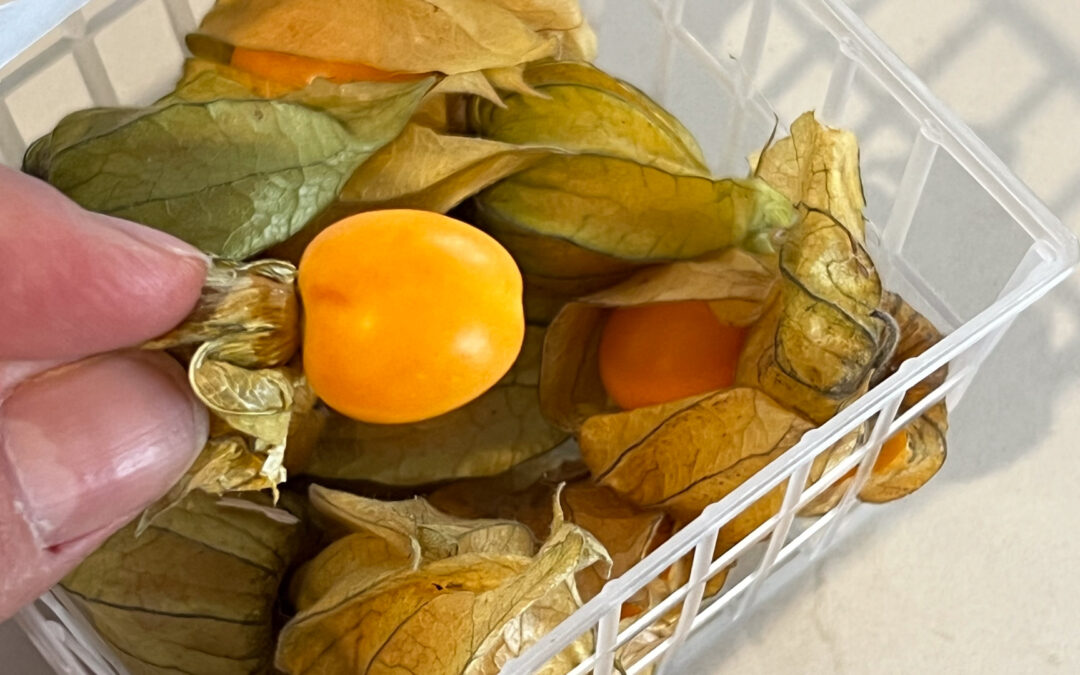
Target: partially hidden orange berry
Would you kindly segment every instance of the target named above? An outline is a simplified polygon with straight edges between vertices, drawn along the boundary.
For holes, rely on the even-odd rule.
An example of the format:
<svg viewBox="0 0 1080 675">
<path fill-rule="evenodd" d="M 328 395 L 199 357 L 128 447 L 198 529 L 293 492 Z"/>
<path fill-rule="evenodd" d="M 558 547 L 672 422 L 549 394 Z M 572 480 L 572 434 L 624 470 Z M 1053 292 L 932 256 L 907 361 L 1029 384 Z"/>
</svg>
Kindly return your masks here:
<svg viewBox="0 0 1080 675">
<path fill-rule="evenodd" d="M 895 462 L 907 448 L 908 439 L 906 430 L 902 430 L 884 442 L 872 468 L 872 473 L 877 474 L 881 474 L 885 472 L 887 468 Z M 844 478 L 854 478 L 857 467 L 849 471 Z"/>
<path fill-rule="evenodd" d="M 327 61 L 281 52 L 248 49 L 237 46 L 233 52 L 230 63 L 233 67 L 263 78 L 301 89 L 317 78 L 323 78 L 339 83 L 362 81 L 394 82 L 421 79 L 425 74 L 389 72 L 363 64 L 342 62 Z"/>
<path fill-rule="evenodd" d="M 678 301 L 616 308 L 610 313 L 602 332 L 598 355 L 600 375 L 606 390 L 618 406 L 628 410 L 666 402 L 731 386 L 734 380 L 738 358 L 745 336 L 745 329 L 721 323 L 705 301 Z"/>
<path fill-rule="evenodd" d="M 303 352 L 304 370 L 313 389 L 331 408 L 356 419 L 376 423 L 407 423 L 430 418 L 464 405 L 486 391 L 504 375 L 516 359 L 524 338 L 521 274 L 508 252 L 491 237 L 466 223 L 435 213 L 409 210 L 389 210 L 364 213 L 344 219 L 321 232 L 305 250 L 299 266 L 299 286 L 305 313 Z"/>
</svg>

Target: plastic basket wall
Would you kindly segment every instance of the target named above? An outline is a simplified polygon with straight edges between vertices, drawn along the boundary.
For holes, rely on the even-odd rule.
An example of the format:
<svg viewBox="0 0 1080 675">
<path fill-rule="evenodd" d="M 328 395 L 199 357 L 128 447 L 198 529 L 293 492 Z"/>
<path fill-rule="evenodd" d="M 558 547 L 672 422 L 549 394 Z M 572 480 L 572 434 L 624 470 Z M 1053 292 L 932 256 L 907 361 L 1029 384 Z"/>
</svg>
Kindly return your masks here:
<svg viewBox="0 0 1080 675">
<path fill-rule="evenodd" d="M 954 408 L 983 360 L 1018 313 L 1067 276 L 1079 258 L 1075 238 L 964 124 L 958 121 L 840 0 L 592 0 L 584 3 L 600 39 L 599 65 L 641 87 L 668 106 L 699 138 L 716 172 L 746 174 L 746 157 L 765 145 L 777 117 L 784 122 L 811 108 L 826 122 L 854 130 L 860 140 L 869 219 L 868 246 L 888 289 L 898 292 L 949 336 L 862 397 L 687 526 L 506 668 L 511 673 L 532 673 L 579 636 L 595 630 L 596 652 L 574 672 L 613 673 L 615 651 L 669 610 L 682 606 L 677 630 L 626 671 L 635 674 L 675 653 L 693 629 L 708 621 L 734 622 L 759 597 L 768 576 L 783 565 L 792 574 L 821 551 L 858 510 L 856 497 L 884 440 L 943 398 Z M 168 91 L 183 57 L 182 37 L 213 0 L 97 0 L 75 14 L 0 70 L 0 161 L 17 166 L 28 143 L 49 130 L 66 113 L 88 106 L 146 103 Z M 61 592 L 55 591 L 18 618 L 57 672 L 108 674 L 125 672 Z M 620 604 L 686 554 L 694 560 L 688 583 L 620 632 Z M 787 483 L 782 510 L 719 559 L 712 560 L 718 529 L 767 492 Z M 808 489 L 804 487 L 813 459 L 852 430 L 870 421 L 867 442 Z M 837 507 L 815 520 L 798 517 L 798 511 L 855 467 L 857 477 Z M 950 374 L 940 387 L 898 418 L 896 412 L 907 389 L 946 363 Z M 721 593 L 703 599 L 707 581 L 736 561 L 742 562 Z"/>
</svg>

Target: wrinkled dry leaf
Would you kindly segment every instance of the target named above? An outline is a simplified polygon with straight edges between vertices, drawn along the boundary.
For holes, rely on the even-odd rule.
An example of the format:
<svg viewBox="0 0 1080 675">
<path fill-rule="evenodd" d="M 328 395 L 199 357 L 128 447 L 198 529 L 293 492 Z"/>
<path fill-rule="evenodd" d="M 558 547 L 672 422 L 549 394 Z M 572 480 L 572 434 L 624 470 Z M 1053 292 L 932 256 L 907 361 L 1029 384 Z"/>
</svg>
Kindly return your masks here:
<svg viewBox="0 0 1080 675">
<path fill-rule="evenodd" d="M 513 3 L 484 0 L 325 0 L 315 5 L 309 0 L 220 0 L 200 25 L 200 33 L 233 46 L 290 53 L 330 61 L 359 63 L 390 72 L 420 73 L 437 72 L 452 74 L 509 66 L 560 54 L 566 41 L 572 46 L 584 43 L 577 32 L 560 40 L 559 33 L 574 31 L 585 22 L 576 3 L 534 2 Z"/>
<path fill-rule="evenodd" d="M 620 157 L 677 174 L 709 175 L 701 149 L 690 132 L 669 113 L 640 91 L 586 63 L 566 62 L 545 62 L 529 66 L 523 73 L 523 83 L 531 92 L 506 95 L 503 106 L 479 99 L 472 100 L 469 111 L 469 128 L 482 137 L 516 145 L 540 145 L 556 147 L 575 152 Z"/>
<path fill-rule="evenodd" d="M 808 481 L 808 486 L 816 483 L 829 471 L 853 453 L 861 443 L 865 442 L 870 427 L 869 423 L 865 423 L 841 439 L 831 448 L 815 457 Z M 825 489 L 823 493 L 805 505 L 799 512 L 800 516 L 810 517 L 823 515 L 834 508 L 840 501 L 854 475 L 853 470 L 832 485 Z"/>
<path fill-rule="evenodd" d="M 860 243 L 865 242 L 865 225 L 863 215 L 865 204 L 859 164 L 859 150 L 857 140 L 852 132 L 825 126 L 816 120 L 813 112 L 805 112 L 791 126 L 791 135 L 776 142 L 762 153 L 759 160 L 751 160 L 756 175 L 765 180 L 796 204 L 828 213 L 845 226 Z"/>
<path fill-rule="evenodd" d="M 579 433 L 582 455 L 596 481 L 609 487 L 641 508 L 662 508 L 684 523 L 693 519 L 708 505 L 728 494 L 752 475 L 796 443 L 813 425 L 759 391 L 748 388 L 734 388 L 668 403 L 617 413 L 597 415 L 586 420 Z M 745 517 L 739 516 L 728 528 L 734 530 Z M 746 514 L 745 520 L 754 520 L 757 514 Z"/>
<path fill-rule="evenodd" d="M 297 546 L 297 520 L 286 512 L 251 504 L 242 509 L 206 495 L 194 494 L 160 517 L 141 537 L 134 537 L 134 523 L 120 530 L 62 581 L 63 588 L 75 597 L 100 635 L 109 643 L 133 675 L 162 675 L 179 672 L 246 675 L 268 670 L 274 644 L 273 611 L 279 584 Z"/>
<path fill-rule="evenodd" d="M 894 500 L 912 493 L 932 478 L 943 464 L 946 454 L 947 411 L 944 402 L 932 407 L 903 430 L 903 445 L 897 450 L 889 441 L 882 449 L 868 478 L 859 495 L 862 500 L 877 503 Z M 896 294 L 883 293 L 882 310 L 888 312 L 896 321 L 899 331 L 898 344 L 892 356 L 873 377 L 872 385 L 893 374 L 905 360 L 918 356 L 940 340 L 942 335 L 933 325 Z M 818 515 L 831 509 L 838 503 L 855 477 L 854 469 L 838 481 L 804 509 L 803 515 Z M 899 409 L 902 414 L 945 381 L 947 366 L 943 366 L 907 391 Z M 818 458 L 827 460 L 821 470 L 815 470 L 813 477 L 819 476 L 850 454 L 855 448 L 854 436 L 849 436 L 850 442 Z M 864 430 L 857 440 L 863 442 L 867 434 Z"/>
<path fill-rule="evenodd" d="M 868 255 L 844 226 L 826 214 L 811 210 L 800 223 L 788 231 L 780 252 L 781 285 L 779 299 L 751 329 L 739 361 L 736 383 L 761 389 L 783 405 L 820 424 L 868 388 L 871 375 L 893 348 L 892 320 L 878 309 L 881 299 L 881 282 Z"/>
<path fill-rule="evenodd" d="M 412 424 L 382 425 L 362 423 L 336 414 L 330 415 L 305 473 L 316 477 L 367 481 L 387 485 L 422 485 L 455 478 L 498 474 L 527 459 L 544 453 L 563 442 L 568 434 L 550 425 L 539 410 L 538 384 L 543 329 L 529 326 L 521 352 L 511 370 L 490 390 L 463 407 L 432 419 Z"/>
<path fill-rule="evenodd" d="M 768 257 L 755 256 L 739 249 L 730 249 L 710 258 L 645 269 L 620 284 L 567 305 L 550 325 L 545 339 L 540 387 L 540 402 L 545 415 L 555 424 L 570 431 L 578 429 L 586 417 L 614 409 L 600 380 L 597 358 L 599 340 L 608 308 L 685 300 L 707 300 L 720 321 L 734 325 L 751 325 L 770 306 L 778 280 L 774 261 Z"/>
<path fill-rule="evenodd" d="M 598 155 L 554 155 L 493 185 L 476 196 L 477 221 L 514 254 L 526 273 L 558 277 L 592 276 L 606 271 L 612 258 L 626 266 L 693 258 L 738 244 L 754 250 L 769 250 L 771 232 L 789 226 L 795 216 L 790 202 L 758 179 L 712 179 L 699 176 L 674 174 L 627 159 Z M 552 240 L 563 248 L 580 248 L 583 255 L 600 256 L 607 265 L 565 264 L 562 257 L 541 255 L 545 239 Z"/>
<path fill-rule="evenodd" d="M 442 80 L 432 89 L 431 96 L 442 96 L 458 94 L 483 98 L 501 106 L 502 100 L 494 86 L 485 73 L 480 70 L 449 75 Z"/>
<path fill-rule="evenodd" d="M 414 571 L 391 575 L 361 589 L 339 584 L 308 610 L 298 614 L 281 633 L 275 665 L 288 674 L 353 672 L 386 673 L 406 671 L 437 675 L 441 673 L 497 673 L 503 665 L 568 616 L 579 605 L 572 583 L 573 574 L 607 556 L 597 542 L 578 527 L 558 522 L 550 538 L 534 557 L 469 553 L 431 562 Z M 569 648 L 546 672 L 565 672 L 588 653 L 591 644 L 583 639 Z"/>
<path fill-rule="evenodd" d="M 671 531 L 671 523 L 661 511 L 643 511 L 624 501 L 612 489 L 587 481 L 583 481 L 565 486 L 561 495 L 566 519 L 593 534 L 607 550 L 611 558 L 610 570 L 595 566 L 584 569 L 577 576 L 577 585 L 584 601 L 595 597 L 609 578 L 617 578 L 634 566 L 666 539 Z M 646 610 L 651 602 L 639 593 L 626 601 Z"/>
<path fill-rule="evenodd" d="M 445 213 L 466 199 L 505 177 L 534 164 L 557 150 L 537 147 L 521 147 L 473 137 L 446 134 L 412 122 L 396 139 L 377 152 L 352 175 L 336 201 L 300 232 L 270 251 L 272 255 L 298 261 L 307 245 L 322 230 L 341 219 L 359 212 L 379 209 L 406 208 Z"/>
<path fill-rule="evenodd" d="M 146 224 L 169 233 L 215 255 L 242 260 L 292 236 L 331 203 L 357 166 L 399 133 L 434 80 L 405 83 L 358 83 L 338 86 L 321 79 L 304 89 L 270 101 L 241 91 L 246 88 L 215 69 L 198 73 L 199 83 L 188 92 L 202 101 L 171 97 L 143 109 L 94 109 L 73 113 L 60 122 L 51 133 L 35 142 L 26 155 L 23 169 L 51 183 L 86 208 Z M 211 98 L 214 87 L 221 87 L 222 96 Z"/>
</svg>

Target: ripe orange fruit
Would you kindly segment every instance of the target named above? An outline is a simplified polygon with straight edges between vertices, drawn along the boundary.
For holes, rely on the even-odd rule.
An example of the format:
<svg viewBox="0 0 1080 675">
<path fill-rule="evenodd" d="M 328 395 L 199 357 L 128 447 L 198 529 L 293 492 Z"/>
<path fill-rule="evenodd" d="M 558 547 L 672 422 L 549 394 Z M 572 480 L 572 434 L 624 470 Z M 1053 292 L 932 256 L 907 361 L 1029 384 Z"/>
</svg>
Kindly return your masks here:
<svg viewBox="0 0 1080 675">
<path fill-rule="evenodd" d="M 908 440 L 907 431 L 902 429 L 884 442 L 872 468 L 872 474 L 883 474 L 893 462 L 897 460 L 906 449 Z M 854 478 L 858 467 L 854 467 L 840 480 L 850 479 Z"/>
<path fill-rule="evenodd" d="M 322 231 L 305 250 L 299 266 L 299 287 L 304 306 L 303 362 L 306 375 L 315 392 L 331 407 L 355 419 L 377 423 L 405 423 L 437 416 L 467 403 L 495 384 L 514 363 L 524 338 L 521 274 L 509 253 L 491 237 L 472 226 L 440 214 L 409 210 L 387 210 L 364 213 L 347 218 Z"/>
<path fill-rule="evenodd" d="M 601 379 L 608 393 L 622 409 L 632 409 L 667 402 L 733 385 L 738 357 L 745 337 L 745 329 L 722 324 L 704 301 L 680 301 L 616 308 L 611 312 L 603 329 L 598 354 Z"/>
<path fill-rule="evenodd" d="M 272 51 L 254 50 L 238 47 L 233 52 L 230 63 L 234 67 L 260 77 L 298 88 L 302 88 L 318 77 L 341 83 L 359 81 L 380 81 L 384 82 L 413 80 L 423 78 L 424 74 L 387 72 L 364 64 L 327 61 L 296 55 Z"/>
</svg>

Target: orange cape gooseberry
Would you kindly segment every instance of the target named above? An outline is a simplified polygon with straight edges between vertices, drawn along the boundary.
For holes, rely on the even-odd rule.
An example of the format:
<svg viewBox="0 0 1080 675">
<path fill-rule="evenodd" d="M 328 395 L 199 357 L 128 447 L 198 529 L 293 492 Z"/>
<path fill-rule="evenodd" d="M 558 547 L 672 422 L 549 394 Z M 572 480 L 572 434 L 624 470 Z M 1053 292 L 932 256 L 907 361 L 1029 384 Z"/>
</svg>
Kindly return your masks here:
<svg viewBox="0 0 1080 675">
<path fill-rule="evenodd" d="M 467 224 L 436 213 L 408 210 L 388 210 L 363 213 L 340 221 L 320 233 L 305 250 L 299 266 L 299 287 L 305 312 L 303 352 L 304 370 L 313 389 L 331 408 L 356 419 L 376 423 L 409 423 L 440 415 L 473 400 L 497 382 L 516 360 L 524 335 L 521 274 L 508 252 L 490 236 Z"/>
<path fill-rule="evenodd" d="M 606 390 L 617 405 L 626 410 L 662 403 L 731 386 L 734 380 L 737 361 L 745 337 L 745 329 L 721 323 L 705 301 L 677 301 L 616 308 L 609 315 L 602 332 L 598 354 L 600 375 Z"/>
<path fill-rule="evenodd" d="M 328 61 L 280 52 L 257 50 L 235 47 L 230 62 L 233 67 L 263 78 L 301 89 L 317 78 L 323 78 L 340 83 L 363 81 L 394 82 L 421 79 L 425 74 L 387 72 L 364 64 Z"/>
</svg>

